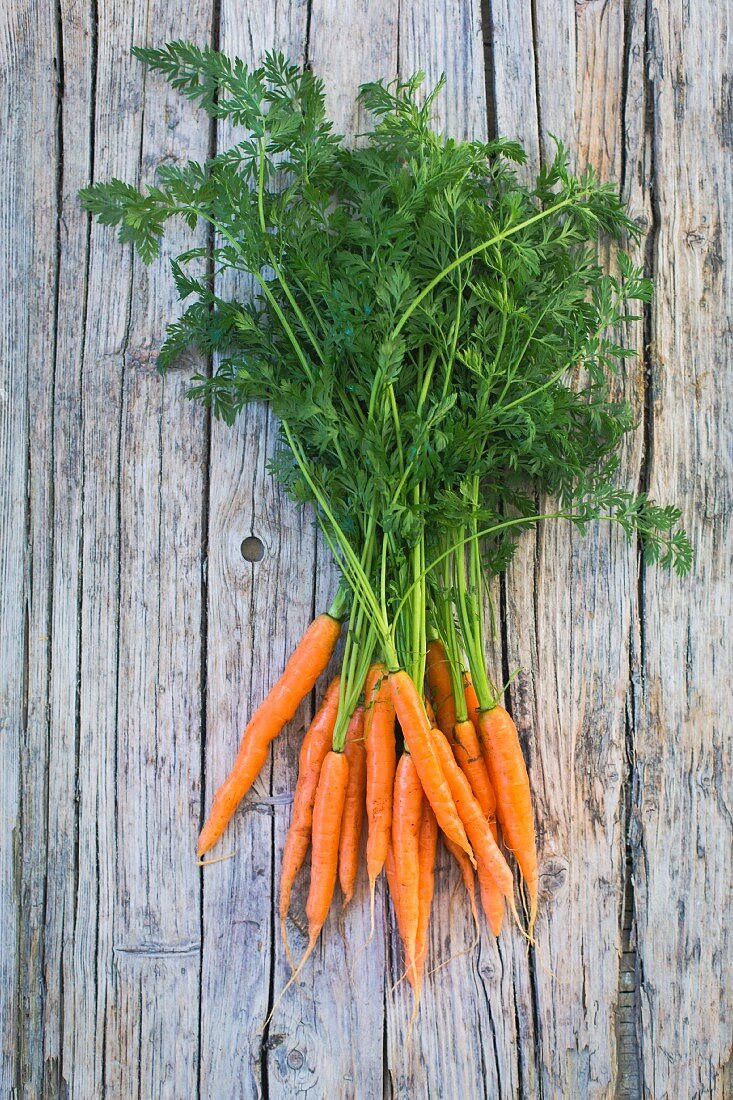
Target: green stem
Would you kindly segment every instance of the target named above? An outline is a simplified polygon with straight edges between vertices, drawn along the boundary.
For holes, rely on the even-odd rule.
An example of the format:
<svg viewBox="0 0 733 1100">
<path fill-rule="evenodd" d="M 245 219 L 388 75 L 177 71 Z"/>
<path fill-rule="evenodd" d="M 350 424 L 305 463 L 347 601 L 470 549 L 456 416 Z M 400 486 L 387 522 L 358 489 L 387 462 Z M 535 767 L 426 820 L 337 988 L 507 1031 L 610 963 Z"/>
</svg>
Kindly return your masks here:
<svg viewBox="0 0 733 1100">
<path fill-rule="evenodd" d="M 325 362 L 323 353 L 307 321 L 299 307 L 276 260 L 268 232 L 264 209 L 264 184 L 266 159 L 263 139 L 259 138 L 258 142 L 259 152 L 258 187 L 258 210 L 260 226 L 264 242 L 270 261 L 282 288 L 321 362 Z"/>
<path fill-rule="evenodd" d="M 412 301 L 405 311 L 392 332 L 392 338 L 396 337 L 400 333 L 412 314 L 431 291 L 445 278 L 461 265 L 500 241 L 512 236 L 533 224 L 568 206 L 583 193 L 578 193 L 559 202 L 541 211 L 513 227 L 504 230 L 459 256 L 435 276 Z"/>
</svg>

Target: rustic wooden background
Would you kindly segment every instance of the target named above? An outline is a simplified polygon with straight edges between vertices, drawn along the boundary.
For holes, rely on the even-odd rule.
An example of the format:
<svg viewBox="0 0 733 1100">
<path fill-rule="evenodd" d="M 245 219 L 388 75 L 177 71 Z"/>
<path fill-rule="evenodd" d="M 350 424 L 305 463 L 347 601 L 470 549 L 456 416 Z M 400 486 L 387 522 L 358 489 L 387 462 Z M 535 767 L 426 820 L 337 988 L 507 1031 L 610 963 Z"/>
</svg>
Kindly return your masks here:
<svg viewBox="0 0 733 1100">
<path fill-rule="evenodd" d="M 0 458 L 6 488 L 2 512 L 0 989 L 2 1097 L 240 1098 L 668 1098 L 733 1097 L 732 786 L 733 373 L 731 369 L 733 95 L 730 3 L 694 4 L 677 0 L 416 0 L 160 0 L 0 0 L 1 321 Z M 189 369 L 159 379 L 153 364 L 166 322 L 177 307 L 165 261 L 147 269 L 80 211 L 76 189 L 97 179 L 151 180 L 160 161 L 202 157 L 226 137 L 129 56 L 130 45 L 186 36 L 254 60 L 274 45 L 326 76 L 337 126 L 355 132 L 354 93 L 361 80 L 423 69 L 449 75 L 439 121 L 457 135 L 500 133 L 523 140 L 535 166 L 548 151 L 551 132 L 620 185 L 645 236 L 639 253 L 657 287 L 622 384 L 640 418 L 623 463 L 628 483 L 681 502 L 697 554 L 694 575 L 683 582 L 640 565 L 637 549 L 606 529 L 582 540 L 558 526 L 527 539 L 500 592 L 502 631 L 494 658 L 505 668 L 523 668 L 510 699 L 525 741 L 539 813 L 543 899 L 534 954 L 510 930 L 472 950 L 464 898 L 449 861 L 441 860 L 429 958 L 454 960 L 429 982 L 411 1046 L 405 1042 L 410 992 L 391 988 L 400 970 L 388 909 L 380 893 L 378 933 L 368 950 L 364 882 L 343 929 L 331 918 L 318 954 L 262 1036 L 267 1007 L 288 976 L 272 914 L 298 743 L 309 707 L 294 721 L 226 839 L 236 858 L 200 871 L 192 855 L 202 811 L 229 765 L 250 706 L 261 698 L 315 609 L 325 607 L 335 579 L 308 517 L 281 499 L 265 473 L 275 425 L 254 409 L 230 432 L 184 400 Z M 252 533 L 265 544 L 262 561 L 244 561 L 240 543 Z"/>
</svg>

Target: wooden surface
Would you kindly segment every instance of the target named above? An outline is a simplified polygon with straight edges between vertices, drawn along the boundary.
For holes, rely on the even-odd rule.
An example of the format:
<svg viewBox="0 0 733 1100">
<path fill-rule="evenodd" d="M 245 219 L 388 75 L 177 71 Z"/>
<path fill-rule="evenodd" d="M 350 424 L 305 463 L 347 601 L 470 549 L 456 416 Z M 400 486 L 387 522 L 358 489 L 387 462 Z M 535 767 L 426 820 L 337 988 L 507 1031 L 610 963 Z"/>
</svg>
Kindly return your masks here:
<svg viewBox="0 0 733 1100">
<path fill-rule="evenodd" d="M 729 1098 L 733 1096 L 733 702 L 733 439 L 732 302 L 733 90 L 731 5 L 628 0 L 284 0 L 193 0 L 184 10 L 170 0 L 60 0 L 55 8 L 28 0 L 0 0 L 0 143 L 5 185 L 0 211 L 0 450 L 4 491 L 0 528 L 0 813 L 0 1096 L 95 1098 L 358 1098 Z M 402 982 L 390 911 L 379 888 L 377 933 L 368 949 L 364 881 L 341 930 L 332 916 L 316 957 L 262 1032 L 267 1009 L 288 974 L 274 920 L 276 884 L 306 706 L 282 738 L 226 839 L 236 858 L 199 871 L 191 855 L 203 808 L 228 767 L 251 705 L 262 697 L 306 623 L 334 591 L 334 571 L 306 516 L 281 498 L 265 472 L 276 428 L 264 411 L 251 408 L 230 431 L 183 400 L 191 364 L 160 380 L 153 365 L 175 302 L 165 260 L 147 269 L 81 212 L 75 191 L 92 179 L 151 180 L 160 161 L 200 157 L 226 138 L 129 56 L 129 47 L 185 35 L 255 60 L 273 45 L 327 76 L 337 127 L 358 131 L 353 99 L 358 82 L 424 67 L 430 80 L 449 74 L 439 120 L 457 136 L 500 133 L 523 140 L 535 167 L 559 135 L 576 159 L 617 180 L 644 232 L 640 254 L 657 292 L 619 387 L 636 406 L 639 424 L 624 453 L 624 479 L 682 505 L 697 555 L 693 576 L 682 582 L 640 564 L 637 549 L 605 529 L 583 540 L 557 525 L 528 538 L 500 589 L 501 633 L 491 656 L 498 671 L 522 667 L 510 696 L 528 754 L 540 821 L 542 907 L 533 954 L 509 930 L 474 949 L 464 899 L 449 861 L 440 859 L 429 961 L 453 960 L 429 982 L 411 1044 L 405 1035 L 411 1000 Z M 244 561 L 240 543 L 252 533 L 265 545 L 261 562 Z"/>
</svg>

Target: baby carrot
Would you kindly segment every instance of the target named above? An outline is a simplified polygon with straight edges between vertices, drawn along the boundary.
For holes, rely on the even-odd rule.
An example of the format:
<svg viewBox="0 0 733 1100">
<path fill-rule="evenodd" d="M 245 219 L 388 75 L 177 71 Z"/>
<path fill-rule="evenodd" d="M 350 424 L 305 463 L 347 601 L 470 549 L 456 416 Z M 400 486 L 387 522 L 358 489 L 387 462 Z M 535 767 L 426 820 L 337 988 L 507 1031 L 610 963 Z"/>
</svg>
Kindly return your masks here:
<svg viewBox="0 0 733 1100">
<path fill-rule="evenodd" d="M 294 881 L 305 859 L 311 840 L 313 808 L 322 765 L 330 747 L 338 710 L 340 681 L 337 676 L 330 684 L 325 697 L 306 734 L 300 749 L 298 777 L 295 790 L 291 820 L 283 852 L 280 888 L 279 912 L 284 941 L 287 945 L 285 926 Z"/>
<path fill-rule="evenodd" d="M 393 789 L 396 764 L 395 733 L 395 713 L 390 690 L 387 668 L 382 664 L 373 664 L 369 670 L 365 687 L 366 706 L 364 724 L 364 735 L 366 751 L 366 807 L 368 822 L 368 833 L 366 854 L 370 891 L 370 907 L 372 928 L 374 921 L 374 901 L 376 880 L 384 864 L 391 838 Z"/>
<path fill-rule="evenodd" d="M 514 854 L 525 881 L 530 901 L 530 934 L 537 915 L 538 870 L 535 834 L 529 779 L 515 724 L 504 708 L 498 705 L 479 714 L 479 729 L 488 749 L 489 774 L 496 797 L 497 815 L 506 845 Z"/>
<path fill-rule="evenodd" d="M 216 842 L 222 834 L 240 801 L 253 784 L 266 760 L 270 743 L 294 715 L 301 701 L 313 688 L 317 679 L 325 669 L 333 653 L 341 631 L 341 621 L 324 612 L 311 623 L 287 663 L 284 672 L 250 720 L 243 734 L 238 753 L 231 771 L 216 792 L 209 815 L 200 834 L 197 847 L 199 857 L 206 853 Z"/>
<path fill-rule="evenodd" d="M 474 856 L 463 824 L 457 811 L 453 797 L 431 739 L 431 729 L 422 700 L 412 680 L 404 670 L 390 673 L 390 685 L 396 713 L 406 742 L 426 796 L 430 802 L 440 826 L 444 833 L 464 850 L 472 861 Z"/>
<path fill-rule="evenodd" d="M 339 879 L 343 896 L 343 904 L 345 907 L 352 898 L 358 867 L 358 860 L 365 805 L 366 767 L 366 755 L 363 737 L 364 717 L 364 706 L 358 706 L 354 712 L 347 731 L 345 751 L 349 766 L 349 778 L 341 826 L 338 867 Z"/>
</svg>

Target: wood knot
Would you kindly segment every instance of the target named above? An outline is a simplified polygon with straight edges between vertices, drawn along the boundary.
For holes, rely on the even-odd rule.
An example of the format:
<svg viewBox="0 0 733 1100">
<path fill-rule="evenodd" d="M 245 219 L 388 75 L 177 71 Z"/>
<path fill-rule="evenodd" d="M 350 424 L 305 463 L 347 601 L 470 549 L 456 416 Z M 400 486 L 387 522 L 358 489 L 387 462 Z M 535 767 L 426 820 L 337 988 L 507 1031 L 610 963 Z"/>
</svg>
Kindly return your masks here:
<svg viewBox="0 0 733 1100">
<path fill-rule="evenodd" d="M 547 901 L 557 898 L 566 891 L 569 871 L 569 864 L 567 858 L 560 856 L 551 856 L 542 863 L 539 873 L 539 895 L 542 900 Z"/>
</svg>

